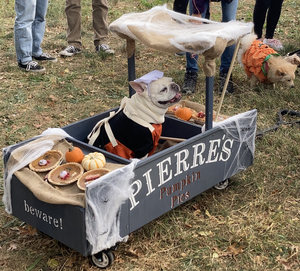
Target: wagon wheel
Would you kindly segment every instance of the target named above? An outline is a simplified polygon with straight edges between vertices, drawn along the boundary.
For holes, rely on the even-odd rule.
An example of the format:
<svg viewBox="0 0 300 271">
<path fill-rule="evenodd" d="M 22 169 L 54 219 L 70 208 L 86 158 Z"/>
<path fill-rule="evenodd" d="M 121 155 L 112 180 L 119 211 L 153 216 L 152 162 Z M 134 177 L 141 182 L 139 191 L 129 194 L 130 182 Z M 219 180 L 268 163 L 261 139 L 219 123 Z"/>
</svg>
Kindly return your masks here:
<svg viewBox="0 0 300 271">
<path fill-rule="evenodd" d="M 218 190 L 222 190 L 226 188 L 227 187 L 229 183 L 229 179 L 227 179 L 225 180 L 220 182 L 216 185 L 213 187 Z"/>
<path fill-rule="evenodd" d="M 100 252 L 99 252 L 96 254 L 92 255 L 92 261 L 95 265 L 101 269 L 104 269 L 112 265 L 113 262 L 115 258 L 114 253 L 110 250 L 105 250 Z"/>
</svg>

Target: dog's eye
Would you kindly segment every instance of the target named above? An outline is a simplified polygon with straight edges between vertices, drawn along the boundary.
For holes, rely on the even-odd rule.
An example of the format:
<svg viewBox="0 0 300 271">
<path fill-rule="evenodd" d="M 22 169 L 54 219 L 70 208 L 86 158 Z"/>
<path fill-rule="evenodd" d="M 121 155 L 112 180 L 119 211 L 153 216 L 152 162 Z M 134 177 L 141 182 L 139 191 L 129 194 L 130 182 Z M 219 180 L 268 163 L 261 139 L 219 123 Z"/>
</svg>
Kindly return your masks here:
<svg viewBox="0 0 300 271">
<path fill-rule="evenodd" d="M 165 87 L 159 92 L 165 92 L 167 89 L 167 87 Z"/>
</svg>

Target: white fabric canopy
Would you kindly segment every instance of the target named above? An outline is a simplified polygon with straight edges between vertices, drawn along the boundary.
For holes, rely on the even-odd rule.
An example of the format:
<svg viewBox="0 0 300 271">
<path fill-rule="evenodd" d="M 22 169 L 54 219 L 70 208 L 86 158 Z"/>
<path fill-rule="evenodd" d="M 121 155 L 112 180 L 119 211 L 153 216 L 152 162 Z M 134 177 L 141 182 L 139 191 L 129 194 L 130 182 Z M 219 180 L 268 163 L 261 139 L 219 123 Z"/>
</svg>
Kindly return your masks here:
<svg viewBox="0 0 300 271">
<path fill-rule="evenodd" d="M 216 22 L 205 19 L 186 15 L 169 10 L 166 6 L 157 6 L 145 12 L 139 13 L 133 13 L 125 14 L 109 25 L 109 30 L 125 38 L 141 42 L 150 47 L 163 51 L 171 52 L 172 53 L 182 51 L 201 54 L 214 46 L 217 38 L 223 39 L 225 43 L 234 43 L 245 34 L 250 33 L 253 27 L 253 23 L 245 23 L 237 21 L 232 21 L 224 23 Z"/>
</svg>

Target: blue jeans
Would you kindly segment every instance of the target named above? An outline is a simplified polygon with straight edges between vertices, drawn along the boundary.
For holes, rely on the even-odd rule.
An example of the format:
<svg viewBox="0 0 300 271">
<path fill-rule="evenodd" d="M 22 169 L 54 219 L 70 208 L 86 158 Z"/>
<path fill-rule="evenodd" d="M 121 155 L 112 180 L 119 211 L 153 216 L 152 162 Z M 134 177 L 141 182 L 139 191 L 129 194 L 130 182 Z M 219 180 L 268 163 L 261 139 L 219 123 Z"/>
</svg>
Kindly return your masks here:
<svg viewBox="0 0 300 271">
<path fill-rule="evenodd" d="M 44 36 L 45 28 L 46 23 L 45 18 L 47 11 L 48 4 L 48 0 L 15 0 L 15 7 L 16 15 L 14 27 L 14 37 L 15 47 L 17 58 L 18 63 L 26 64 L 27 62 L 32 60 L 32 56 L 39 56 L 43 53 L 41 47 L 41 43 Z"/>
<path fill-rule="evenodd" d="M 234 0 L 230 3 L 227 2 L 227 0 L 223 0 L 221 1 L 222 9 L 222 22 L 227 22 L 235 19 L 236 14 L 238 5 L 238 0 Z M 226 48 L 223 53 L 221 57 L 220 74 L 223 73 L 227 73 L 229 69 L 234 52 L 235 48 L 235 43 L 234 45 L 227 47 Z M 186 71 L 198 71 L 198 66 L 197 64 L 198 56 L 192 58 L 190 53 L 186 53 L 186 61 L 187 59 Z M 204 19 L 209 7 L 209 1 L 205 1 L 205 8 L 206 10 L 201 15 Z M 190 3 L 191 5 L 191 0 Z"/>
</svg>

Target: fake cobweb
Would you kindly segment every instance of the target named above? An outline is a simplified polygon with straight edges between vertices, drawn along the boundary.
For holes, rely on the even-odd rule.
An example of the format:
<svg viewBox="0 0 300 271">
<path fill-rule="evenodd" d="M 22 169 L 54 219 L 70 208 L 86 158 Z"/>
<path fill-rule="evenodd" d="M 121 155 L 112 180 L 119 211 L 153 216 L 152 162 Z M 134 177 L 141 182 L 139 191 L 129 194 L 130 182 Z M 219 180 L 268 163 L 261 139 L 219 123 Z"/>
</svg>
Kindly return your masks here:
<svg viewBox="0 0 300 271">
<path fill-rule="evenodd" d="M 2 150 L 3 158 L 6 163 L 4 170 L 4 189 L 3 202 L 5 206 L 5 210 L 10 214 L 12 213 L 11 196 L 11 183 L 12 175 L 17 171 L 23 168 L 33 161 L 52 149 L 55 144 L 60 140 L 67 137 L 71 137 L 66 132 L 61 129 L 57 128 L 48 129 L 39 136 L 34 137 L 32 142 L 28 142 L 21 146 L 16 148 L 16 145 L 11 146 L 7 147 Z M 12 157 L 18 157 L 16 159 Z M 9 157 L 7 161 L 8 155 Z"/>
<path fill-rule="evenodd" d="M 226 169 L 223 173 L 223 181 L 241 171 L 246 169 L 243 162 L 249 150 L 253 159 L 254 158 L 255 148 L 255 140 L 257 125 L 256 127 L 257 115 L 257 110 L 255 109 L 231 117 L 221 122 L 213 123 L 213 127 L 220 127 L 224 132 L 228 141 L 227 147 L 229 147 L 235 143 L 238 146 L 234 153 L 232 153 L 233 157 L 231 164 Z"/>
<path fill-rule="evenodd" d="M 87 239 L 92 246 L 92 254 L 94 254 L 105 249 L 111 248 L 120 242 L 127 240 L 127 236 L 123 237 L 119 236 L 121 206 L 132 194 L 131 183 L 135 175 L 134 170 L 139 160 L 134 158 L 130 164 L 122 168 L 113 171 L 105 175 L 101 178 L 88 185 L 86 191 L 86 227 Z"/>
<path fill-rule="evenodd" d="M 86 189 L 86 208 L 85 213 L 86 237 L 91 245 L 92 250 L 92 254 L 113 247 L 119 242 L 126 241 L 128 236 L 120 236 L 120 227 L 121 207 L 134 193 L 132 183 L 134 183 L 135 173 L 135 168 L 139 160 L 134 158 L 131 163 L 119 169 L 114 170 L 89 184 Z M 56 142 L 64 138 L 73 138 L 61 129 L 54 128 L 47 130 L 33 140 L 28 142 L 23 143 L 19 146 L 14 145 L 3 149 L 3 154 L 5 158 L 4 191 L 3 201 L 7 212 L 12 214 L 11 197 L 11 179 L 14 172 L 26 166 L 32 161 L 36 159 L 52 148 Z M 227 179 L 247 167 L 244 163 L 245 156 L 249 156 L 249 150 L 252 158 L 254 158 L 255 146 L 256 122 L 257 113 L 255 109 L 254 110 L 239 114 L 217 123 L 224 133 L 224 140 L 228 141 L 225 145 L 229 150 L 232 145 L 238 146 L 234 151 L 230 165 L 225 168 L 223 174 L 223 180 Z M 16 156 L 20 159 L 10 161 L 7 157 L 8 153 L 15 157 L 15 151 L 20 153 Z M 181 146 L 185 149 L 185 143 Z M 214 149 L 209 152 L 213 153 Z"/>
<path fill-rule="evenodd" d="M 86 231 L 87 239 L 92 246 L 92 252 L 95 253 L 107 248 L 114 246 L 118 242 L 125 241 L 127 237 L 121 238 L 119 232 L 120 208 L 124 201 L 129 198 L 132 192 L 130 186 L 132 180 L 134 176 L 134 169 L 139 159 L 134 159 L 130 164 L 103 176 L 87 186 L 86 193 L 86 210 L 85 214 L 86 224 Z M 33 138 L 30 141 L 8 147 L 3 149 L 3 158 L 5 162 L 4 177 L 4 189 L 3 202 L 7 213 L 12 214 L 11 189 L 11 182 L 13 174 L 17 171 L 25 167 L 30 163 L 52 149 L 54 145 L 64 138 L 73 138 L 63 130 L 58 128 L 49 128 L 40 135 Z"/>
<path fill-rule="evenodd" d="M 210 49 L 221 44 L 224 48 L 237 42 L 239 38 L 251 32 L 254 23 L 246 23 L 237 21 L 223 22 L 216 22 L 202 18 L 194 17 L 179 13 L 169 9 L 165 6 L 157 6 L 145 12 L 124 14 L 118 19 L 111 23 L 109 27 L 110 31 L 125 39 L 138 41 L 149 47 L 162 51 L 173 53 L 183 51 L 192 53 L 201 54 Z"/>
</svg>

